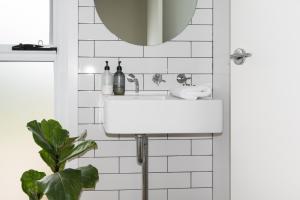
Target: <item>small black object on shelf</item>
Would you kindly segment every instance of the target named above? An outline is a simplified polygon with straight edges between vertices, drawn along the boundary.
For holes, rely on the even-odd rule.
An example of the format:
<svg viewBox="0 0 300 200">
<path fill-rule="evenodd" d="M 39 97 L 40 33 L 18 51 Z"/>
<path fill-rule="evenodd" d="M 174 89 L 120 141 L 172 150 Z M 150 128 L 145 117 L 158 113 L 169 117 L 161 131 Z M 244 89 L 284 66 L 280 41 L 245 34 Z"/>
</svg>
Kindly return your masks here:
<svg viewBox="0 0 300 200">
<path fill-rule="evenodd" d="M 57 53 L 57 47 L 45 47 L 41 45 L 28 44 L 24 44 L 20 43 L 21 44 L 12 47 L 12 50 L 15 51 L 56 51 Z"/>
</svg>

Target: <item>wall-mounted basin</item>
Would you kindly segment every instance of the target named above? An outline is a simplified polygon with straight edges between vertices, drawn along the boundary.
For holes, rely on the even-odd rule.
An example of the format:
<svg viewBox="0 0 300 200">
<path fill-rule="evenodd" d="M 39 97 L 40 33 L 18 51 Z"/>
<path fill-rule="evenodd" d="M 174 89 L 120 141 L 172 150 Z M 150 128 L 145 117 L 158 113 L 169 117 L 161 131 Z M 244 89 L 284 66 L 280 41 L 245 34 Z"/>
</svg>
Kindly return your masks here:
<svg viewBox="0 0 300 200">
<path fill-rule="evenodd" d="M 165 95 L 149 96 L 134 95 L 130 96 L 109 96 L 104 99 L 104 125 L 105 131 L 109 134 L 182 134 L 221 133 L 223 128 L 223 105 L 221 100 L 196 100 L 198 101 L 185 100 L 170 96 Z"/>
</svg>

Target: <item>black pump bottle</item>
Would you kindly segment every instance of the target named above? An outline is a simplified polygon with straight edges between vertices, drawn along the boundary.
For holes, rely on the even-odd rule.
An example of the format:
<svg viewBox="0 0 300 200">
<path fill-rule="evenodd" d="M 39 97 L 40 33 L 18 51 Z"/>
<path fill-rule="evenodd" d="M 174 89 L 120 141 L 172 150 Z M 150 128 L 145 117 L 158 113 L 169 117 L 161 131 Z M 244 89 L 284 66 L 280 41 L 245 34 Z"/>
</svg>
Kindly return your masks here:
<svg viewBox="0 0 300 200">
<path fill-rule="evenodd" d="M 122 73 L 121 61 L 119 61 L 119 64 L 117 68 L 117 72 L 114 75 L 113 89 L 114 95 L 124 95 L 125 93 L 125 76 L 123 72 Z"/>
</svg>

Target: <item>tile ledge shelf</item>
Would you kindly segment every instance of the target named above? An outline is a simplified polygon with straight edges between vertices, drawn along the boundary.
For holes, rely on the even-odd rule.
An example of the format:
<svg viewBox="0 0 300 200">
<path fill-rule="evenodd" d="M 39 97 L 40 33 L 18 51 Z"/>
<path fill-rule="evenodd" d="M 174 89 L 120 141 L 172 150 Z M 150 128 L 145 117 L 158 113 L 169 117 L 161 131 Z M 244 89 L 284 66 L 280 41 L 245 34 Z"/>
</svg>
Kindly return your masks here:
<svg viewBox="0 0 300 200">
<path fill-rule="evenodd" d="M 55 51 L 12 51 L 11 49 L 13 45 L 0 45 L 0 62 L 51 62 L 55 61 L 57 54 Z"/>
</svg>

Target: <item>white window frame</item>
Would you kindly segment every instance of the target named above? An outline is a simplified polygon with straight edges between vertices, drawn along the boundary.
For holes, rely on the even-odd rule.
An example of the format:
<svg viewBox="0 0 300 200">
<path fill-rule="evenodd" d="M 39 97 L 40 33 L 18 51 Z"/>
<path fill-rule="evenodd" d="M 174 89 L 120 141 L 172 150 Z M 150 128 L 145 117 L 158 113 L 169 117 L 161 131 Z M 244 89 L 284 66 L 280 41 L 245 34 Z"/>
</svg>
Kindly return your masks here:
<svg viewBox="0 0 300 200">
<path fill-rule="evenodd" d="M 0 62 L 54 62 L 54 89 L 55 87 L 54 96 L 55 96 L 54 103 L 55 101 L 54 112 L 55 118 L 61 122 L 65 128 L 69 130 L 71 135 L 73 136 L 77 135 L 77 120 L 78 116 L 77 109 L 77 92 L 78 62 L 78 1 L 70 0 L 52 0 L 50 4 L 50 10 L 51 14 L 50 21 L 50 43 L 54 46 L 58 47 L 58 52 L 53 51 L 49 52 L 45 51 L 12 51 L 11 49 L 12 45 L 0 45 Z"/>
</svg>

